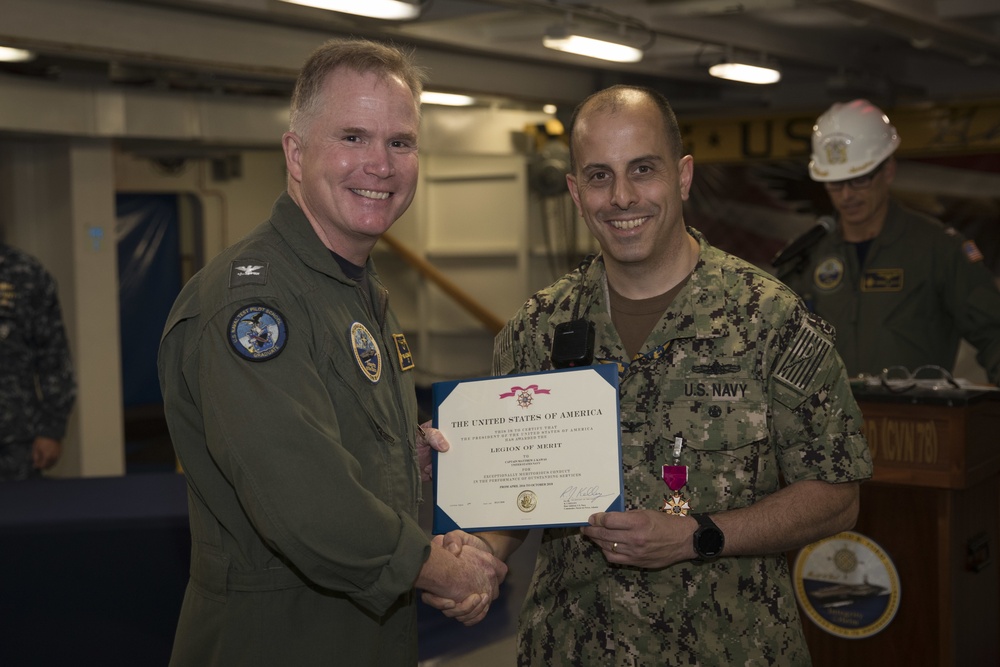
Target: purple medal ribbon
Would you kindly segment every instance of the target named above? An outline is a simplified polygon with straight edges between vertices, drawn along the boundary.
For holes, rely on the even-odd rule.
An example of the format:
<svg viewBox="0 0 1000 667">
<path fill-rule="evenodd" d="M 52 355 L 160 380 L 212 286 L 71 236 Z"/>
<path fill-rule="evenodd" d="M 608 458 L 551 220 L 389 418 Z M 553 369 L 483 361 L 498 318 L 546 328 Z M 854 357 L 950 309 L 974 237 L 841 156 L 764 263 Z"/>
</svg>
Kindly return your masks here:
<svg viewBox="0 0 1000 667">
<path fill-rule="evenodd" d="M 687 466 L 675 465 L 662 465 L 662 477 L 669 488 L 673 491 L 678 491 L 686 485 L 688 477 L 688 471 Z"/>
</svg>

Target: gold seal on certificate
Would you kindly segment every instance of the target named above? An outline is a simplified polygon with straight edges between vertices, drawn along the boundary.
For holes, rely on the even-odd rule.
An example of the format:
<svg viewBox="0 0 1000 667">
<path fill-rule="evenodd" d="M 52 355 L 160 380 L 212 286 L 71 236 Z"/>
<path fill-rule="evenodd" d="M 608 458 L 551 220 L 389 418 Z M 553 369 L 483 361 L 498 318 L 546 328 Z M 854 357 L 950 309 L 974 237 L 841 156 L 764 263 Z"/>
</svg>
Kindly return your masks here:
<svg viewBox="0 0 1000 667">
<path fill-rule="evenodd" d="M 518 508 L 524 512 L 531 512 L 537 505 L 537 497 L 534 492 L 530 490 L 526 490 L 521 492 L 518 496 Z"/>
<path fill-rule="evenodd" d="M 434 425 L 443 432 L 452 447 L 445 453 L 434 452 L 434 534 L 460 528 L 467 531 L 585 525 L 591 513 L 624 509 L 619 416 L 617 365 L 608 364 L 535 373 L 437 383 L 433 385 Z"/>
</svg>

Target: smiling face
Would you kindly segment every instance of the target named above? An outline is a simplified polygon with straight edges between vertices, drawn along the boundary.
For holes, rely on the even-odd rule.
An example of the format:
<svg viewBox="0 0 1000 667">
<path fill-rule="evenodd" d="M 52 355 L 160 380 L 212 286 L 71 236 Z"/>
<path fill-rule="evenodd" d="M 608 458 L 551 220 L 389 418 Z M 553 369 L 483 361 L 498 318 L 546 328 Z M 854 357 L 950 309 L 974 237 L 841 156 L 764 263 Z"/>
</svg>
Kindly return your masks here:
<svg viewBox="0 0 1000 667">
<path fill-rule="evenodd" d="M 632 91 L 613 108 L 606 105 L 583 109 L 573 127 L 574 171 L 567 176 L 569 190 L 588 227 L 601 246 L 609 272 L 635 276 L 663 275 L 670 272 L 670 264 L 690 250 L 690 238 L 684 227 L 682 204 L 688 198 L 693 172 L 693 162 L 690 156 L 679 157 L 668 141 L 664 117 L 656 105 L 646 96 Z"/>
<path fill-rule="evenodd" d="M 413 199 L 418 177 L 417 135 L 419 124 L 418 107 L 411 90 L 398 78 L 340 68 L 327 75 L 314 113 L 301 132 L 287 132 L 282 138 L 289 178 L 288 190 L 327 247 L 356 265 L 363 265 L 376 241 L 405 211 Z"/>
</svg>

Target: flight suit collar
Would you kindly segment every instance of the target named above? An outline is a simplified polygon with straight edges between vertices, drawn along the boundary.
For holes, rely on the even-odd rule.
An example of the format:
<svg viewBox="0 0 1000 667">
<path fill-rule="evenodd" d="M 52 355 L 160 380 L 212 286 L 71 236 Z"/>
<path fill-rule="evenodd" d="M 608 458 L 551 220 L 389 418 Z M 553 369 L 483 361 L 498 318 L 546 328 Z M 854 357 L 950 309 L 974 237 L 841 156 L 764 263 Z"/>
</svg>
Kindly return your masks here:
<svg viewBox="0 0 1000 667">
<path fill-rule="evenodd" d="M 886 218 L 881 229 L 878 234 L 873 240 L 868 256 L 873 258 L 881 247 L 889 246 L 900 240 L 906 232 L 905 214 L 902 208 L 897 202 L 889 200 Z M 844 239 L 842 233 L 834 234 L 835 240 L 835 246 L 840 253 L 844 253 L 849 244 Z"/>
<path fill-rule="evenodd" d="M 316 233 L 303 211 L 286 191 L 279 196 L 272 209 L 271 222 L 276 231 L 306 266 L 348 285 L 355 285 L 354 281 L 346 275 Z M 373 262 L 370 256 L 366 263 L 367 273 L 378 283 Z"/>
<path fill-rule="evenodd" d="M 876 238 L 875 246 L 885 246 L 893 244 L 902 238 L 906 231 L 906 226 L 903 211 L 900 205 L 894 201 L 890 201 L 888 207 L 886 218 L 882 229 Z"/>
</svg>

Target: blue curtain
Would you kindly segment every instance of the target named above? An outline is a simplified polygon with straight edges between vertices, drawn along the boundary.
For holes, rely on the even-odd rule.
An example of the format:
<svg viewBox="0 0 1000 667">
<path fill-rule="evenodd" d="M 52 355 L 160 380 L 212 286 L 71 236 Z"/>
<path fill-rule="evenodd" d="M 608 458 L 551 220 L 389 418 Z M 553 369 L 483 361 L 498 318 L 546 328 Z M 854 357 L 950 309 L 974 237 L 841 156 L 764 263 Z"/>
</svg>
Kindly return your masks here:
<svg viewBox="0 0 1000 667">
<path fill-rule="evenodd" d="M 157 353 L 160 336 L 170 309 L 181 287 L 180 227 L 178 217 L 178 194 L 118 194 L 116 200 L 117 218 L 116 231 L 120 293 L 120 322 L 124 408 L 162 403 L 156 368 Z"/>
</svg>

